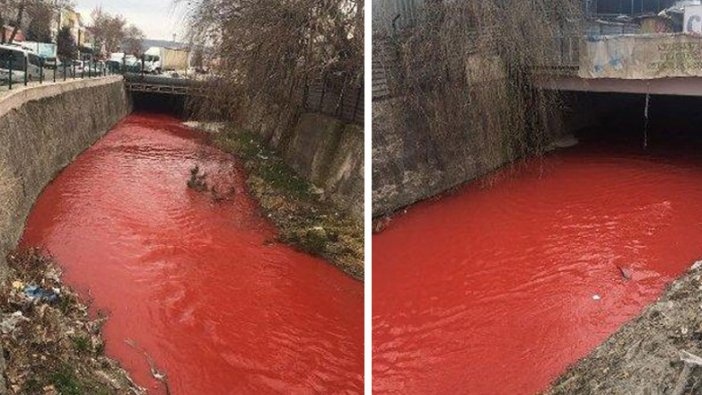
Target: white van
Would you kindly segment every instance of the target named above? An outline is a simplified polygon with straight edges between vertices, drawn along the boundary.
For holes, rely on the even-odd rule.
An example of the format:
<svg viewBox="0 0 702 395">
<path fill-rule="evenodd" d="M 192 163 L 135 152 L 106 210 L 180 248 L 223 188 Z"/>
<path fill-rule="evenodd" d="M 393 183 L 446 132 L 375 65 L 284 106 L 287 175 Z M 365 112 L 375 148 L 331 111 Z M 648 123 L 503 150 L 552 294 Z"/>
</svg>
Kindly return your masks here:
<svg viewBox="0 0 702 395">
<path fill-rule="evenodd" d="M 27 77 L 29 81 L 39 80 L 41 73 L 41 66 L 42 60 L 37 54 L 20 47 L 12 45 L 0 45 L 0 81 L 8 81 L 11 72 L 13 83 L 20 83 L 24 81 L 25 73 L 25 64 L 27 68 Z M 10 71 L 10 65 L 12 68 Z"/>
</svg>

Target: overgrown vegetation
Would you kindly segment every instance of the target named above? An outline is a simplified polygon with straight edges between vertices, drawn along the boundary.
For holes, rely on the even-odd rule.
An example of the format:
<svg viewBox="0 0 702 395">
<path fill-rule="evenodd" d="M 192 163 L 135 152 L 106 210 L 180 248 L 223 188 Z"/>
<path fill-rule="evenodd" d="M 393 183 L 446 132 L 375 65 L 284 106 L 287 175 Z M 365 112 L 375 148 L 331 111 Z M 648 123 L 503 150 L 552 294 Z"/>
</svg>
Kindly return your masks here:
<svg viewBox="0 0 702 395">
<path fill-rule="evenodd" d="M 3 284 L 0 294 L 0 339 L 7 363 L 5 374 L 8 394 L 60 394 L 64 395 L 103 394 L 144 394 L 144 390 L 134 384 L 123 369 L 104 355 L 104 343 L 101 337 L 101 328 L 105 318 L 90 319 L 86 306 L 80 303 L 76 293 L 61 283 L 59 270 L 52 260 L 37 250 L 11 252 L 8 257 L 10 269 L 7 283 Z"/>
<path fill-rule="evenodd" d="M 419 11 L 411 26 L 397 31 L 376 32 L 388 43 L 389 57 L 393 60 L 387 68 L 391 89 L 401 102 L 393 120 L 393 127 L 403 129 L 409 128 L 421 131 L 419 143 L 426 154 L 444 170 L 451 171 L 453 166 L 464 166 L 476 159 L 483 162 L 476 165 L 488 168 L 501 161 L 542 153 L 548 143 L 548 139 L 559 126 L 557 122 L 562 102 L 557 94 L 534 88 L 536 79 L 548 76 L 542 69 L 558 56 L 560 50 L 558 37 L 577 33 L 581 12 L 581 1 L 573 0 L 468 0 L 456 2 L 427 2 Z M 482 155 L 474 155 L 477 149 Z M 466 147 L 474 149 L 471 153 Z"/>
<path fill-rule="evenodd" d="M 195 112 L 203 117 L 216 116 L 232 121 L 246 121 L 257 118 L 273 120 L 282 128 L 290 127 L 302 110 L 305 91 L 312 81 L 331 75 L 350 84 L 360 84 L 363 80 L 363 0 L 294 0 L 290 1 L 268 0 L 198 0 L 186 2 L 190 32 L 193 42 L 212 46 L 210 53 L 213 74 L 217 76 L 210 91 L 211 95 L 203 102 L 195 103 Z"/>
<path fill-rule="evenodd" d="M 104 11 L 101 7 L 97 7 L 91 12 L 91 16 L 93 23 L 90 29 L 95 41 L 96 55 L 101 56 L 101 55 L 108 56 L 112 53 L 121 49 L 123 52 L 137 56 L 142 54 L 142 43 L 146 36 L 139 28 L 132 24 L 128 25 L 128 21 L 121 15 L 114 15 Z M 100 53 L 103 47 L 106 53 Z"/>
<path fill-rule="evenodd" d="M 248 172 L 247 184 L 251 192 L 258 200 L 265 215 L 275 223 L 279 230 L 279 239 L 309 253 L 323 257 L 357 279 L 363 279 L 363 226 L 321 199 L 321 195 L 315 193 L 315 187 L 298 176 L 288 167 L 276 152 L 267 148 L 258 134 L 236 129 L 230 125 L 222 131 L 213 135 L 213 143 L 221 149 L 234 154 L 241 159 Z"/>
<path fill-rule="evenodd" d="M 208 97 L 190 105 L 195 118 L 228 121 L 252 132 L 230 129 L 216 135 L 213 142 L 222 149 L 240 156 L 249 172 L 248 185 L 267 215 L 279 228 L 281 241 L 295 245 L 301 249 L 325 258 L 360 280 L 363 275 L 363 234 L 361 225 L 323 200 L 322 196 L 314 193 L 314 187 L 296 175 L 275 152 L 267 148 L 276 131 L 285 132 L 291 129 L 303 111 L 306 92 L 315 81 L 329 77 L 343 81 L 343 86 L 359 85 L 363 80 L 363 0 L 206 0 L 182 1 L 187 9 L 191 40 L 197 45 L 211 47 L 202 55 L 213 76 Z"/>
</svg>

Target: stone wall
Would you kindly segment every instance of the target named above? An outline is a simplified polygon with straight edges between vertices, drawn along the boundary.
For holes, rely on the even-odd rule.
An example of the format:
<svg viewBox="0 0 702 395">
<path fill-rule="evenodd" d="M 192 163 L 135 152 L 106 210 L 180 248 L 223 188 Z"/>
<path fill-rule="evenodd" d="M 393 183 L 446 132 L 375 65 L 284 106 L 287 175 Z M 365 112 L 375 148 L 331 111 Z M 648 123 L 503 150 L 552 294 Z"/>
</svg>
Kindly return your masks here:
<svg viewBox="0 0 702 395">
<path fill-rule="evenodd" d="M 55 84 L 18 89 L 0 96 L 0 280 L 6 277 L 6 253 L 15 247 L 23 231 L 25 222 L 34 203 L 45 186 L 80 153 L 89 147 L 132 110 L 121 76 L 113 76 L 97 79 L 63 82 Z"/>
</svg>

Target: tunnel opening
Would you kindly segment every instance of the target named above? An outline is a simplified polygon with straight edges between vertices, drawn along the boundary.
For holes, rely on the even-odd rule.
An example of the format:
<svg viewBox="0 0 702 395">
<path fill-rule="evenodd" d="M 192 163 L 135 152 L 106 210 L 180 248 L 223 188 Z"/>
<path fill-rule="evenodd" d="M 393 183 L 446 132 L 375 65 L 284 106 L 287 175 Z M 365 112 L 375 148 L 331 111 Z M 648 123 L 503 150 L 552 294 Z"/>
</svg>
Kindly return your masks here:
<svg viewBox="0 0 702 395">
<path fill-rule="evenodd" d="M 567 100 L 568 114 L 566 118 L 570 129 L 577 139 L 583 143 L 604 145 L 635 150 L 656 152 L 662 150 L 675 150 L 684 151 L 699 150 L 702 146 L 702 113 L 695 110 L 702 107 L 702 97 L 670 95 L 652 95 L 638 94 L 598 93 L 571 93 Z"/>
<path fill-rule="evenodd" d="M 134 112 L 139 112 L 159 114 L 164 114 L 174 116 L 180 119 L 187 119 L 189 115 L 187 102 L 188 102 L 187 96 L 179 95 L 156 93 L 132 92 L 131 94 Z"/>
</svg>

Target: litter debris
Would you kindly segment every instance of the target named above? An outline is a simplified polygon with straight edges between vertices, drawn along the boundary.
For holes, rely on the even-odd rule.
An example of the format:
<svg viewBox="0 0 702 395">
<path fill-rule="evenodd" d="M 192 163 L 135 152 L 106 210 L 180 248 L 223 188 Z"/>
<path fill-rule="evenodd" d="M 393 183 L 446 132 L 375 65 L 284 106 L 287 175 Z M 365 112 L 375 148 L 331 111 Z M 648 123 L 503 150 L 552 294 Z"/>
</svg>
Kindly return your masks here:
<svg viewBox="0 0 702 395">
<path fill-rule="evenodd" d="M 631 280 L 632 278 L 632 271 L 629 269 L 618 266 L 617 267 L 622 277 L 627 280 Z"/>
<path fill-rule="evenodd" d="M 31 285 L 26 287 L 24 291 L 25 295 L 29 298 L 34 302 L 40 302 L 53 303 L 55 302 L 60 298 L 56 289 L 46 290 L 40 287 L 33 285 Z"/>
<path fill-rule="evenodd" d="M 104 344 L 100 330 L 105 317 L 90 318 L 86 305 L 80 303 L 80 297 L 61 282 L 59 269 L 51 260 L 37 250 L 28 250 L 14 253 L 8 257 L 9 277 L 15 280 L 6 282 L 0 289 L 0 341 L 6 360 L 5 375 L 6 387 L 0 389 L 0 393 L 10 395 L 29 394 L 56 395 L 69 393 L 135 395 L 145 394 L 145 390 L 134 383 L 128 375 L 117 363 L 103 354 Z"/>
<path fill-rule="evenodd" d="M 698 366 L 702 366 L 702 358 L 698 356 L 684 350 L 680 351 L 680 358 L 683 362 L 694 365 Z"/>
<path fill-rule="evenodd" d="M 208 175 L 204 172 L 200 175 L 200 169 L 197 165 L 190 170 L 190 178 L 187 183 L 187 186 L 192 189 L 201 192 L 209 190 L 206 180 Z"/>
<path fill-rule="evenodd" d="M 592 299 L 596 301 L 597 301 L 601 300 L 601 296 L 597 294 L 593 295 Z"/>
<path fill-rule="evenodd" d="M 31 321 L 25 317 L 21 311 L 17 311 L 11 314 L 6 314 L 3 318 L 2 322 L 0 322 L 0 331 L 3 334 L 10 334 L 14 332 L 18 324 L 21 322 Z"/>
</svg>

